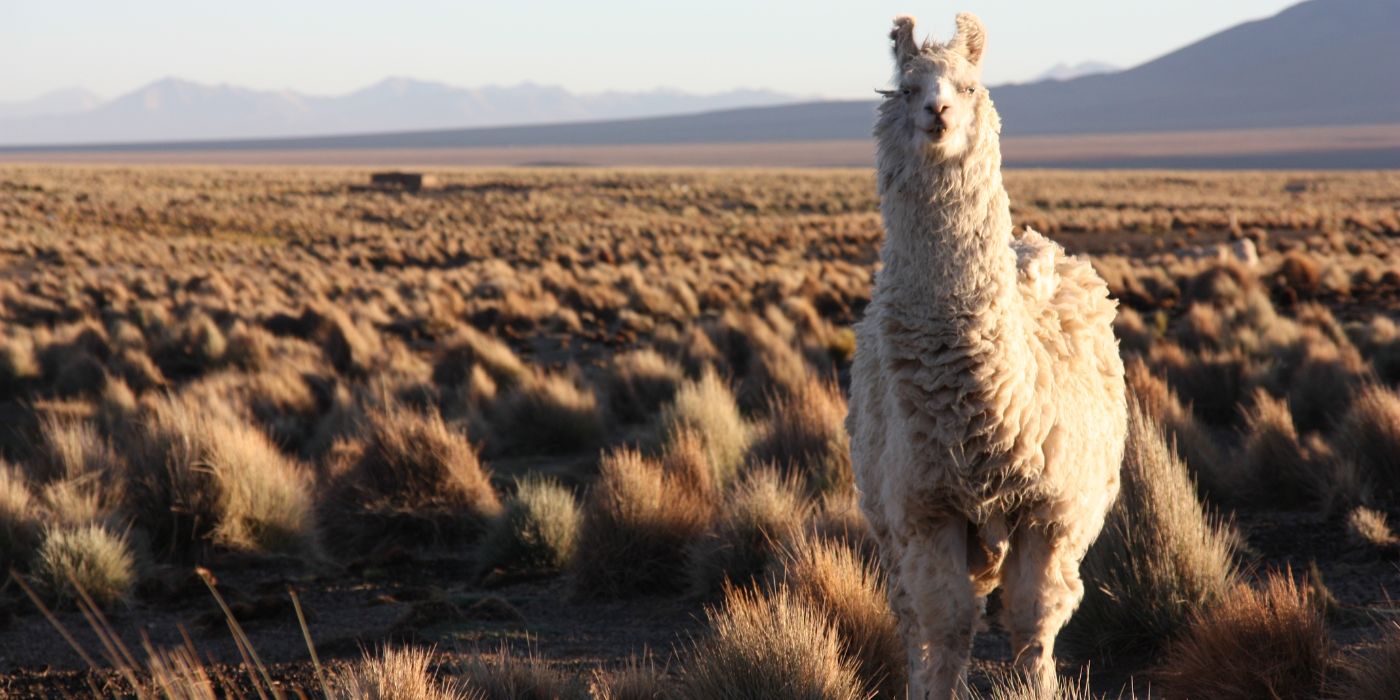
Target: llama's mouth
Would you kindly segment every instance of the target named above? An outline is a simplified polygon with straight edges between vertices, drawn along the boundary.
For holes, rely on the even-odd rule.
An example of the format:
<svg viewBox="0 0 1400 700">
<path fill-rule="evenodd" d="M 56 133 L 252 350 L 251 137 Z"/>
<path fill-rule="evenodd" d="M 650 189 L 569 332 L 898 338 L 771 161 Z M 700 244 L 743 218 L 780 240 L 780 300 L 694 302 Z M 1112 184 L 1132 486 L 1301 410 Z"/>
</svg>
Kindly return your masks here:
<svg viewBox="0 0 1400 700">
<path fill-rule="evenodd" d="M 943 137 L 947 130 L 946 124 L 938 123 L 925 130 L 925 132 L 931 140 L 938 141 Z"/>
</svg>

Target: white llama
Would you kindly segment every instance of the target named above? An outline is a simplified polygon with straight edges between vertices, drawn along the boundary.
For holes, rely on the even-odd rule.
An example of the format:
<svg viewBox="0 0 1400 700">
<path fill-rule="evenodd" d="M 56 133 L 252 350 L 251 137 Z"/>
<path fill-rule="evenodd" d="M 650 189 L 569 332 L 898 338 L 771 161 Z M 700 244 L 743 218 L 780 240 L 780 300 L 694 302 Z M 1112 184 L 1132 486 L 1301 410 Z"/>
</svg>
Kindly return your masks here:
<svg viewBox="0 0 1400 700">
<path fill-rule="evenodd" d="M 975 15 L 959 14 L 956 35 L 948 44 L 914 42 L 912 17 L 896 17 L 893 33 L 897 88 L 886 93 L 875 128 L 879 191 L 886 234 L 871 303 L 858 326 L 848 423 L 861 505 L 875 532 L 890 579 L 890 597 L 909 650 L 910 698 L 950 698 L 964 694 L 972 637 L 988 592 L 1003 586 L 1004 619 L 1018 664 L 1036 682 L 1055 687 L 1054 639 L 1083 597 L 1079 566 L 1117 494 L 1126 427 L 1123 368 L 1111 326 L 1116 305 L 1091 267 L 1032 230 L 1014 234 L 1000 171 L 999 118 L 979 77 L 986 33 Z"/>
</svg>

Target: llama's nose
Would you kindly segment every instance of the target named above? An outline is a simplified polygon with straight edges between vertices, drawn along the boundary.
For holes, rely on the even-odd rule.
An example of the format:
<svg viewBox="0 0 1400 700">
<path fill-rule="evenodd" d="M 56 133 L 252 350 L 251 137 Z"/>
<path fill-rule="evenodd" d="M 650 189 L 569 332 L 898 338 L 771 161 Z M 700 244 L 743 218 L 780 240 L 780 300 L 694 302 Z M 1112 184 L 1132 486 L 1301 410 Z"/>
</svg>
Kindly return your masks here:
<svg viewBox="0 0 1400 700">
<path fill-rule="evenodd" d="M 931 115 L 941 115 L 949 110 L 949 105 L 945 103 L 930 103 L 925 106 L 925 111 Z"/>
</svg>

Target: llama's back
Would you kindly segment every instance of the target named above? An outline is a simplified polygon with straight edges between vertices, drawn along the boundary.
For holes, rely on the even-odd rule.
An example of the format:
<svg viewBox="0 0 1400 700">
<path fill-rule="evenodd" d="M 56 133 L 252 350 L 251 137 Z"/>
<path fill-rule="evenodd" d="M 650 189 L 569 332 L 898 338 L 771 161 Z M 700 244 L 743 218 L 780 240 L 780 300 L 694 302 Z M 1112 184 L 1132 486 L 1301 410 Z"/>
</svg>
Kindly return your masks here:
<svg viewBox="0 0 1400 700">
<path fill-rule="evenodd" d="M 1126 428 L 1126 401 L 1122 362 L 1112 327 L 1117 303 L 1108 297 L 1107 285 L 1086 260 L 1066 254 L 1061 246 L 1028 228 L 1013 241 L 1013 248 L 1017 256 L 1018 285 L 1035 338 L 1041 367 L 1046 369 L 1040 389 L 1047 409 L 1055 415 L 1054 435 L 1045 444 L 1046 467 L 1045 476 L 1067 500 L 1058 507 L 1072 507 L 1082 513 L 1103 509 L 1070 504 L 1084 493 L 1100 493 L 1110 501 L 1116 496 L 1118 472 Z M 1083 523 L 1096 531 L 1099 523 Z M 1112 483 L 1107 493 L 1103 491 L 1105 483 Z"/>
</svg>

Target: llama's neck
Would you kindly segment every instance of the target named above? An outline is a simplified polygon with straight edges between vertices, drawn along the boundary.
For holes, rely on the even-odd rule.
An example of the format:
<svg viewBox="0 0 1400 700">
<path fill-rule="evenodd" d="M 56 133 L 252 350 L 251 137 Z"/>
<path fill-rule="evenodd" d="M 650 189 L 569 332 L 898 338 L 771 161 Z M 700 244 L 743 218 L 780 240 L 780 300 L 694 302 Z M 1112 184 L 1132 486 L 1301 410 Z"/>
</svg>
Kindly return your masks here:
<svg viewBox="0 0 1400 700">
<path fill-rule="evenodd" d="M 897 308 L 899 314 L 932 319 L 985 319 L 1005 316 L 994 312 L 1016 300 L 1016 261 L 1011 245 L 1012 229 L 1008 198 L 1001 179 L 999 144 L 994 133 L 982 139 L 960 163 L 934 167 L 927 164 L 903 172 L 881 165 L 881 206 L 886 232 L 881 254 L 883 268 L 878 278 L 876 293 L 881 301 Z"/>
</svg>

